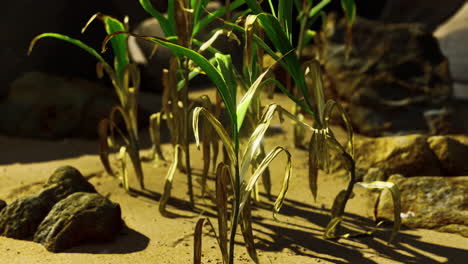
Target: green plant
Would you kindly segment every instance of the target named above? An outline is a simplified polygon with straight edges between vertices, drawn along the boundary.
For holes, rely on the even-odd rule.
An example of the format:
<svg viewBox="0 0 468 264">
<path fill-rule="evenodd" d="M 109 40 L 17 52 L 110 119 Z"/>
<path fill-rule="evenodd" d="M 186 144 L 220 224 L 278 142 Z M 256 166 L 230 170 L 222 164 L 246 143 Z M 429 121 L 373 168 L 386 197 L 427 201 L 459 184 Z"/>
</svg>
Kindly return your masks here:
<svg viewBox="0 0 468 264">
<path fill-rule="evenodd" d="M 160 143 L 155 131 L 159 129 L 161 118 L 166 120 L 173 136 L 172 143 L 174 148 L 178 145 L 182 146 L 183 151 L 178 153 L 185 153 L 185 167 L 183 169 L 179 161 L 177 166 L 187 174 L 188 191 L 191 204 L 194 205 L 194 200 L 190 162 L 189 139 L 189 131 L 190 127 L 189 118 L 189 113 L 191 109 L 188 98 L 189 86 L 189 80 L 199 74 L 199 69 L 193 65 L 188 58 L 175 54 L 176 62 L 172 60 L 171 67 L 165 76 L 163 108 L 161 113 L 153 115 L 150 121 L 152 129 L 153 148 L 153 152 L 162 158 L 162 153 L 159 146 Z M 176 43 L 185 48 L 192 49 L 194 45 L 199 47 L 199 52 L 206 50 L 213 52 L 218 52 L 211 45 L 219 35 L 226 33 L 221 30 L 216 31 L 212 38 L 205 43 L 201 42 L 197 38 L 201 31 L 216 19 L 226 14 L 229 14 L 230 10 L 236 8 L 244 2 L 242 1 L 236 1 L 212 13 L 204 13 L 209 0 L 168 0 L 168 13 L 167 18 L 162 14 L 153 8 L 149 0 L 139 0 L 141 6 L 158 21 L 168 41 Z M 181 160 L 177 157 L 177 161 Z"/>
<path fill-rule="evenodd" d="M 109 148 L 120 148 L 120 156 L 122 163 L 122 172 L 121 179 L 126 190 L 130 190 L 128 183 L 127 172 L 125 164 L 125 155 L 128 154 L 130 158 L 141 188 L 144 189 L 144 178 L 139 151 L 137 117 L 137 102 L 140 80 L 140 75 L 138 69 L 134 64 L 130 63 L 127 51 L 127 37 L 123 35 L 118 36 L 111 41 L 112 48 L 114 56 L 114 67 L 111 67 L 99 53 L 91 47 L 80 41 L 61 34 L 53 33 L 44 33 L 37 36 L 31 41 L 28 52 L 30 54 L 37 41 L 46 37 L 59 39 L 65 41 L 81 48 L 93 56 L 98 60 L 96 68 L 97 74 L 101 79 L 105 72 L 111 80 L 120 104 L 112 108 L 109 118 L 101 121 L 98 129 L 100 137 L 100 154 L 101 160 L 105 168 L 108 173 L 115 176 L 109 161 Z M 113 17 L 99 13 L 93 15 L 82 30 L 82 34 L 93 20 L 99 19 L 104 23 L 107 34 L 111 34 L 115 32 L 127 30 L 127 17 L 123 23 Z M 126 133 L 121 130 L 115 122 L 118 114 L 120 114 L 124 122 Z M 114 134 L 116 130 L 124 141 L 124 146 L 119 146 L 115 139 Z"/>
<path fill-rule="evenodd" d="M 312 134 L 309 143 L 309 176 L 310 188 L 314 198 L 316 198 L 318 169 L 327 171 L 330 163 L 329 156 L 329 150 L 336 151 L 341 158 L 350 176 L 348 187 L 336 196 L 331 214 L 332 218 L 325 231 L 325 238 L 337 238 L 337 229 L 342 219 L 347 202 L 351 197 L 353 187 L 358 183 L 355 174 L 355 162 L 353 156 L 353 132 L 347 114 L 339 104 L 332 100 L 325 101 L 322 82 L 321 65 L 317 62 L 311 62 L 303 72 L 296 53 L 289 52 L 294 49 L 291 43 L 290 27 L 292 19 L 291 14 L 292 6 L 284 1 L 279 1 L 279 6 L 283 7 L 276 18 L 273 14 L 263 13 L 257 2 L 252 0 L 245 1 L 257 16 L 259 23 L 272 43 L 277 52 L 284 55 L 284 63 L 280 63 L 291 76 L 297 88 L 300 97 L 294 95 L 280 83 L 276 82 L 277 86 L 305 112 L 313 117 L 314 125 L 310 127 Z M 331 114 L 334 109 L 337 109 L 345 125 L 348 135 L 348 141 L 343 145 L 337 140 L 329 125 Z M 395 225 L 390 241 L 395 237 L 400 225 L 399 214 L 400 209 L 398 192 L 395 185 L 388 183 L 377 183 L 370 185 L 361 185 L 368 188 L 389 188 L 394 195 Z M 347 15 L 348 23 L 353 23 L 355 14 L 354 0 L 343 0 L 342 4 Z M 310 93 L 305 81 L 306 74 L 312 81 L 312 94 Z M 272 49 L 266 48 L 265 51 L 274 58 L 278 56 Z M 253 38 L 262 46 L 267 46 L 260 38 Z M 310 100 L 313 95 L 314 101 Z"/>
</svg>

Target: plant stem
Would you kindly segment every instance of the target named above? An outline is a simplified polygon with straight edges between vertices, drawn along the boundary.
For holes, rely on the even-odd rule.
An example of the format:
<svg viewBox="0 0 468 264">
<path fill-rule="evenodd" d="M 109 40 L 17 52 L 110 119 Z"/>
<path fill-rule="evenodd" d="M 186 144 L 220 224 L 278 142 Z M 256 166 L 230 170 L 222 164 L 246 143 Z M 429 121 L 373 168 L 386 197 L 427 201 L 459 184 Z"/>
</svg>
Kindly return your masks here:
<svg viewBox="0 0 468 264">
<path fill-rule="evenodd" d="M 184 128 L 183 133 L 185 153 L 185 160 L 186 170 L 188 185 L 188 191 L 190 203 L 193 208 L 195 204 L 193 192 L 193 187 L 191 169 L 190 157 L 189 138 L 188 136 L 190 123 L 189 119 L 189 115 L 188 88 L 188 80 L 189 80 L 188 76 L 189 72 L 188 67 L 189 59 L 185 58 L 183 61 L 183 75 L 184 83 L 183 94 Z"/>
<path fill-rule="evenodd" d="M 349 182 L 344 196 L 343 203 L 340 204 L 337 215 L 341 217 L 344 213 L 345 211 L 346 205 L 351 196 L 353 189 L 354 186 L 357 181 L 356 182 L 355 171 L 355 164 L 354 160 L 349 154 L 345 153 L 346 157 L 346 159 L 350 159 L 352 161 L 352 165 L 350 171 L 350 180 Z M 339 226 L 338 224 L 333 232 L 334 234 Z"/>
<path fill-rule="evenodd" d="M 235 198 L 233 209 L 233 214 L 231 224 L 231 226 L 229 244 L 229 264 L 233 264 L 234 262 L 234 254 L 235 238 L 237 230 L 238 224 L 239 213 L 240 205 L 240 198 L 241 200 L 240 193 L 240 178 L 238 162 L 236 160 L 235 168 L 236 172 L 235 173 L 235 179 L 236 179 L 234 188 Z"/>
</svg>

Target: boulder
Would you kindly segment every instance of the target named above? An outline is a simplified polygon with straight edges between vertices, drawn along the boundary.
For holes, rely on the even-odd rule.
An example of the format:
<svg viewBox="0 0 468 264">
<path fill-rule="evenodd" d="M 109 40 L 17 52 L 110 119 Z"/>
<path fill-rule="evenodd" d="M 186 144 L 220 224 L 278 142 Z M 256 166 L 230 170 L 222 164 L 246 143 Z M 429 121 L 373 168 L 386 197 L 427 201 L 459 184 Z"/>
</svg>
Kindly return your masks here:
<svg viewBox="0 0 468 264">
<path fill-rule="evenodd" d="M 468 168 L 466 160 L 466 157 L 468 157 L 468 137 L 464 136 L 460 136 L 453 138 L 449 136 L 434 136 L 428 138 L 428 142 L 429 146 L 440 162 L 443 175 L 456 176 L 468 176 Z M 465 138 L 460 141 L 456 138 Z M 465 143 L 459 142 L 463 140 Z"/>
<path fill-rule="evenodd" d="M 39 42 L 31 55 L 27 56 L 28 44 L 36 35 L 46 32 L 54 32 L 64 34 L 78 39 L 99 50 L 102 42 L 106 35 L 103 24 L 96 20 L 83 35 L 80 31 L 90 17 L 98 11 L 121 19 L 127 14 L 130 18 L 131 26 L 136 24 L 148 16 L 137 1 L 106 0 L 96 1 L 91 0 L 73 1 L 52 0 L 40 1 L 19 0 L 17 1 L 6 1 L 2 3 L 2 13 L 0 17 L 0 32 L 6 32 L 0 36 L 0 57 L 5 62 L 0 67 L 0 99 L 7 95 L 11 82 L 25 72 L 34 71 L 40 71 L 70 77 L 76 77 L 82 79 L 97 80 L 95 69 L 96 59 L 77 47 L 58 40 L 50 39 L 45 39 Z M 156 8 L 165 8 L 161 3 L 166 1 L 154 1 Z M 110 60 L 111 53 L 103 55 Z"/>
<path fill-rule="evenodd" d="M 29 72 L 24 74 L 18 79 L 14 81 L 8 96 L 0 105 L 0 111 L 5 114 L 0 116 L 0 132 L 8 135 L 41 138 L 61 138 L 75 136 L 86 136 L 91 137 L 97 135 L 97 125 L 100 120 L 107 117 L 111 109 L 117 102 L 114 98 L 114 91 L 97 83 L 75 78 L 67 78 L 39 72 Z"/>
<path fill-rule="evenodd" d="M 449 59 L 450 70 L 454 83 L 454 95 L 459 98 L 468 99 L 468 74 L 466 70 L 468 67 L 468 52 L 464 44 L 468 41 L 468 3 L 465 3 L 462 8 L 460 8 L 456 14 L 438 28 L 434 33 L 435 37 L 438 39 L 440 47 L 443 53 Z"/>
<path fill-rule="evenodd" d="M 345 58 L 345 46 L 344 42 L 346 29 L 343 21 L 338 25 L 335 33 L 330 37 L 325 60 L 326 93 L 346 106 L 354 128 L 360 133 L 370 136 L 378 136 L 392 134 L 428 131 L 428 125 L 423 113 L 429 110 L 439 110 L 449 105 L 452 94 L 451 80 L 448 66 L 448 62 L 439 49 L 437 41 L 423 25 L 417 24 L 388 24 L 357 18 L 353 27 L 352 48 L 348 58 Z"/>
<path fill-rule="evenodd" d="M 20 198 L 7 205 L 4 209 L 0 211 L 0 235 L 18 239 L 28 239 L 32 237 L 39 225 L 56 203 L 73 193 L 78 192 L 84 192 L 97 193 L 92 185 L 86 181 L 79 171 L 72 167 L 68 166 L 64 166 L 57 169 L 51 176 L 40 193 L 26 197 Z"/>
<path fill-rule="evenodd" d="M 455 13 L 465 2 L 465 0 L 453 0 L 449 1 L 429 0 L 415 0 L 411 1 L 401 0 L 386 0 L 381 14 L 379 20 L 388 23 L 421 23 L 426 25 L 431 32 Z M 358 10 L 359 8 L 359 2 L 358 4 Z"/>
<path fill-rule="evenodd" d="M 115 238 L 124 225 L 121 216 L 121 210 L 119 205 L 98 194 L 77 192 L 58 202 L 52 209 L 44 220 L 40 224 L 34 236 L 34 241 L 40 243 L 46 247 L 46 249 L 52 252 L 60 252 L 84 242 L 103 242 L 110 241 Z"/>
<path fill-rule="evenodd" d="M 401 195 L 401 209 L 402 223 L 409 227 L 434 229 L 445 232 L 456 233 L 468 237 L 468 177 L 427 177 L 429 176 L 407 178 L 398 175 L 389 177 L 389 181 L 394 182 L 399 188 Z M 391 196 L 388 191 L 383 191 L 378 204 L 376 213 L 378 218 L 393 220 L 393 204 Z"/>
<path fill-rule="evenodd" d="M 365 176 L 370 179 L 386 180 L 391 174 L 402 174 L 409 177 L 422 175 L 437 176 L 441 175 L 441 170 L 439 166 L 439 162 L 436 155 L 432 152 L 427 143 L 427 136 L 416 134 L 417 135 L 396 136 L 375 138 L 357 137 L 355 140 L 355 156 L 357 175 L 359 179 Z M 370 168 L 378 168 L 378 171 L 369 173 Z"/>
</svg>

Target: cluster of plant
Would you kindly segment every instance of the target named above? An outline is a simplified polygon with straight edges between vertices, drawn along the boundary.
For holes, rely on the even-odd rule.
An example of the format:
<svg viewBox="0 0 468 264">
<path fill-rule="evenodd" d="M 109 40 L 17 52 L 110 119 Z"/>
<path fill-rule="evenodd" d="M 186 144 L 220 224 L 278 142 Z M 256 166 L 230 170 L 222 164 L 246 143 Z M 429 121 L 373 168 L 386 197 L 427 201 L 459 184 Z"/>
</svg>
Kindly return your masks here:
<svg viewBox="0 0 468 264">
<path fill-rule="evenodd" d="M 153 144 L 152 159 L 165 159 L 161 147 L 160 133 L 161 121 L 165 120 L 170 131 L 174 157 L 166 175 L 164 191 L 159 206 L 161 214 L 166 215 L 166 206 L 172 187 L 172 180 L 177 169 L 187 174 L 189 201 L 195 206 L 189 147 L 190 131 L 192 127 L 197 146 L 202 146 L 203 156 L 202 193 L 206 192 L 209 169 L 213 169 L 215 176 L 215 202 L 217 210 L 218 226 L 217 237 L 224 263 L 234 263 L 234 242 L 239 224 L 249 256 L 258 264 L 252 230 L 251 209 L 258 197 L 259 181 L 263 184 L 266 194 L 271 197 L 271 180 L 268 166 L 281 152 L 286 155 L 287 161 L 281 190 L 273 206 L 274 218 L 279 211 L 287 192 L 292 171 L 291 154 L 279 145 L 267 153 L 263 144 L 265 134 L 275 113 L 290 118 L 295 122 L 294 139 L 297 146 L 302 146 L 307 130 L 311 135 L 306 146 L 309 156 L 309 181 L 313 199 L 317 194 L 317 178 L 319 169 L 327 171 L 330 164 L 330 151 L 336 152 L 350 175 L 348 187 L 337 195 L 331 210 L 331 218 L 323 236 L 328 239 L 339 237 L 338 229 L 343 217 L 347 201 L 351 198 L 354 185 L 359 184 L 367 188 L 389 189 L 393 195 L 395 208 L 395 223 L 390 240 L 394 239 L 400 225 L 399 193 L 395 186 L 386 182 L 358 183 L 355 174 L 355 162 L 353 156 L 353 133 L 347 114 L 339 104 L 332 100 L 325 100 L 323 91 L 320 55 L 305 64 L 300 61 L 304 50 L 318 33 L 309 29 L 314 22 L 327 19 L 323 9 L 331 0 L 322 0 L 317 3 L 311 0 L 279 0 L 276 6 L 272 0 L 268 0 L 269 7 L 265 11 L 257 0 L 226 0 L 224 6 L 211 13 L 205 10 L 210 0 L 168 0 L 167 17 L 153 8 L 149 0 L 138 0 L 142 7 L 158 21 L 166 37 L 138 36 L 130 32 L 127 25 L 127 18 L 122 22 L 108 15 L 98 14 L 92 17 L 83 30 L 96 18 L 103 21 L 108 35 L 103 42 L 102 53 L 110 41 L 115 59 L 112 68 L 97 51 L 78 40 L 57 33 L 43 33 L 32 40 L 29 52 L 40 38 L 49 37 L 61 39 L 80 47 L 98 59 L 97 72 L 100 77 L 106 72 L 113 84 L 120 104 L 112 109 L 109 118 L 102 121 L 99 126 L 101 150 L 101 159 L 108 173 L 115 175 L 108 160 L 112 148 L 118 148 L 121 162 L 120 178 L 126 190 L 130 192 L 125 159 L 129 156 L 141 187 L 145 188 L 138 143 L 137 114 L 137 98 L 140 79 L 138 68 L 129 61 L 127 39 L 129 35 L 154 43 L 156 48 L 163 45 L 172 51 L 169 68 L 164 71 L 162 82 L 164 86 L 162 111 L 150 117 L 150 133 Z M 213 104 L 207 96 L 202 97 L 196 105 L 188 100 L 190 80 L 199 74 L 206 74 L 219 91 Z M 240 72 L 235 69 L 230 55 L 222 53 L 212 45 L 220 36 L 243 44 L 243 64 Z M 275 86 L 296 104 L 291 113 L 277 104 L 262 105 L 262 91 Z M 348 135 L 346 144 L 339 143 L 330 127 L 331 113 L 336 110 L 340 114 Z M 353 0 L 341 0 L 348 25 L 347 42 L 351 39 L 351 27 L 356 15 L 356 8 Z M 201 232 L 206 218 L 198 221 L 195 231 L 195 250 L 194 263 L 201 263 Z M 197 39 L 199 35 L 209 24 L 222 22 L 221 26 L 212 31 L 208 41 L 202 42 Z M 271 70 L 273 66 L 279 66 L 288 74 L 286 80 L 277 80 Z M 293 44 L 293 27 L 294 19 L 299 22 L 298 42 Z M 268 67 L 263 64 L 263 58 L 267 54 L 276 62 Z M 124 132 L 116 122 L 119 113 L 126 127 Z M 123 140 L 123 144 L 119 144 L 115 137 L 115 131 Z M 223 155 L 222 160 L 218 162 L 218 153 L 221 148 Z M 220 121 L 222 114 L 228 117 L 225 124 Z M 305 114 L 313 120 L 311 124 L 306 123 Z M 312 85 L 306 85 L 306 78 L 312 79 Z M 241 133 L 248 136 L 248 140 L 241 140 Z M 297 18 L 292 16 L 294 8 L 298 14 Z"/>
</svg>

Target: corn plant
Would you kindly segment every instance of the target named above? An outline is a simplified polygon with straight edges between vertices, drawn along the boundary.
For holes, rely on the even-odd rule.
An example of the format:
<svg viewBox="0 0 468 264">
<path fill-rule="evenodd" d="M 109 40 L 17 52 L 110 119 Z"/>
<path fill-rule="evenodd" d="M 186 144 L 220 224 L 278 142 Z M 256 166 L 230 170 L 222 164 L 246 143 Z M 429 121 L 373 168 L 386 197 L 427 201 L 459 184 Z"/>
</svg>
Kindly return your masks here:
<svg viewBox="0 0 468 264">
<path fill-rule="evenodd" d="M 189 80 L 196 76 L 199 72 L 198 68 L 194 67 L 190 59 L 183 56 L 175 56 L 177 63 L 171 63 L 171 69 L 165 74 L 163 82 L 165 89 L 163 97 L 168 100 L 163 100 L 163 112 L 152 116 L 150 121 L 152 129 L 153 152 L 163 159 L 155 129 L 159 129 L 161 118 L 166 120 L 173 136 L 172 144 L 175 146 L 178 144 L 183 146 L 183 151 L 178 153 L 185 153 L 185 168 L 182 167 L 182 163 L 178 162 L 178 167 L 187 174 L 188 190 L 191 204 L 194 205 L 194 200 L 190 162 L 189 139 L 189 115 L 190 110 L 188 98 Z M 212 38 L 205 43 L 198 41 L 197 36 L 201 31 L 216 19 L 226 14 L 243 4 L 243 0 L 234 2 L 211 13 L 203 15 L 209 0 L 168 0 L 168 13 L 167 18 L 162 14 L 153 8 L 149 0 L 139 0 L 141 6 L 159 22 L 167 40 L 189 49 L 195 45 L 200 47 L 198 51 L 201 52 L 208 49 L 212 52 L 217 52 L 210 46 L 219 35 L 226 32 L 220 30 L 216 31 Z M 214 145 L 218 144 L 213 142 Z"/>
<path fill-rule="evenodd" d="M 120 148 L 120 159 L 122 163 L 122 171 L 121 178 L 123 185 L 128 192 L 130 189 L 128 184 L 127 171 L 125 164 L 125 157 L 128 153 L 141 188 L 144 189 L 144 178 L 139 151 L 137 117 L 137 100 L 140 81 L 140 77 L 138 69 L 135 65 L 129 62 L 127 46 L 127 37 L 122 35 L 112 39 L 111 43 L 114 56 L 114 67 L 107 63 L 103 57 L 94 49 L 79 40 L 57 33 L 44 33 L 37 36 L 31 41 L 28 53 L 31 53 L 33 48 L 38 40 L 48 37 L 65 41 L 81 48 L 93 56 L 98 60 L 96 68 L 98 77 L 102 78 L 105 72 L 111 80 L 120 104 L 112 108 L 109 118 L 102 120 L 99 124 L 98 130 L 100 137 L 100 158 L 105 168 L 108 173 L 115 176 L 109 161 L 110 148 Z M 93 20 L 99 19 L 104 23 L 107 34 L 111 34 L 115 32 L 127 30 L 128 19 L 127 17 L 123 23 L 117 19 L 107 15 L 99 13 L 93 15 L 82 30 L 82 34 Z M 126 129 L 126 134 L 115 123 L 119 114 L 122 118 Z M 116 130 L 124 142 L 124 146 L 119 146 L 114 136 Z"/>
<path fill-rule="evenodd" d="M 253 259 L 257 259 L 253 246 L 253 235 L 251 235 L 250 221 L 242 217 L 250 196 L 253 189 L 260 176 L 265 170 L 268 165 L 281 151 L 286 153 L 288 160 L 283 187 L 274 207 L 275 214 L 281 206 L 287 189 L 291 171 L 290 153 L 281 147 L 276 147 L 272 152 L 268 153 L 252 175 L 248 178 L 248 170 L 253 158 L 256 154 L 256 148 L 260 143 L 269 125 L 274 113 L 279 107 L 275 105 L 268 106 L 258 125 L 249 140 L 241 157 L 241 150 L 239 133 L 246 116 L 249 107 L 258 88 L 262 86 L 268 71 L 263 72 L 252 84 L 239 103 L 236 103 L 238 85 L 230 56 L 217 53 L 214 58 L 214 62 L 211 62 L 197 52 L 165 39 L 153 37 L 143 37 L 148 40 L 170 48 L 178 56 L 184 56 L 191 59 L 195 63 L 206 73 L 216 86 L 223 101 L 230 121 L 229 126 L 231 131 L 230 135 L 213 114 L 203 107 L 196 107 L 193 111 L 193 127 L 197 144 L 200 142 L 198 134 L 198 119 L 202 114 L 217 133 L 229 158 L 229 165 L 223 162 L 219 165 L 217 170 L 218 174 L 227 173 L 229 180 L 226 184 L 231 183 L 234 197 L 231 218 L 229 246 L 229 250 L 223 251 L 224 259 L 229 263 L 233 263 L 234 249 L 234 240 L 238 226 L 240 222 L 245 238 L 249 239 L 247 242 L 249 253 Z M 226 216 L 228 212 L 220 212 L 220 216 Z M 166 183 L 172 182 L 172 175 Z M 227 237 L 225 232 L 219 237 Z M 223 245 L 228 242 L 223 241 Z"/>
<path fill-rule="evenodd" d="M 279 63 L 291 76 L 299 92 L 300 98 L 294 95 L 279 82 L 274 83 L 306 113 L 313 117 L 313 126 L 304 125 L 302 121 L 296 123 L 308 128 L 312 133 L 309 143 L 309 181 L 312 194 L 315 200 L 317 193 L 317 184 L 318 168 L 327 171 L 330 163 L 329 156 L 329 151 L 336 151 L 350 174 L 350 180 L 346 189 L 337 195 L 334 202 L 330 221 L 325 231 L 325 238 L 337 238 L 337 230 L 342 220 L 347 201 L 351 198 L 353 187 L 358 183 L 355 174 L 355 162 L 353 156 L 353 132 L 347 114 L 339 104 L 332 100 L 325 101 L 321 76 L 320 64 L 312 61 L 303 72 L 297 53 L 293 52 L 290 35 L 291 15 L 283 12 L 277 16 L 263 12 L 257 1 L 251 0 L 245 0 L 252 11 L 256 14 L 259 24 L 264 30 L 266 35 L 272 43 L 274 48 L 270 48 L 259 36 L 253 38 L 267 53 L 275 59 L 279 59 L 277 53 L 281 54 L 285 57 Z M 347 130 L 348 138 L 346 144 L 341 144 L 336 138 L 330 127 L 329 122 L 333 110 L 337 110 L 341 116 Z M 390 188 L 394 199 L 394 207 L 396 220 L 390 241 L 394 238 L 399 227 L 399 213 L 400 209 L 398 192 L 395 185 L 377 183 L 369 185 L 360 184 L 368 188 Z M 308 89 L 305 79 L 307 74 L 312 81 L 312 89 Z M 292 11 L 288 1 L 280 1 L 279 6 L 288 6 L 287 10 Z M 232 24 L 227 24 L 236 30 L 241 31 L 244 29 Z M 347 10 L 356 10 L 347 6 Z M 350 5 L 351 1 L 343 1 Z"/>
</svg>

